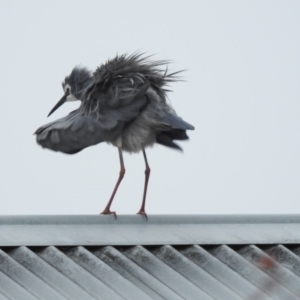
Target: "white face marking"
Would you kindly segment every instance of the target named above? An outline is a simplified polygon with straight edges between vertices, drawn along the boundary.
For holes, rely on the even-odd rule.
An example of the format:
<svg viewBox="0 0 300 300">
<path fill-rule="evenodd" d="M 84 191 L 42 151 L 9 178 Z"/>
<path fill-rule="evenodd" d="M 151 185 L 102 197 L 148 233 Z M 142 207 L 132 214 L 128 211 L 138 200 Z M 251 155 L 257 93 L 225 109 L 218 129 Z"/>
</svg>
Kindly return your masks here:
<svg viewBox="0 0 300 300">
<path fill-rule="evenodd" d="M 80 100 L 76 98 L 72 93 L 70 85 L 66 84 L 64 88 L 65 94 L 68 90 L 70 94 L 67 96 L 66 101 L 69 102 L 73 101 L 77 101 Z"/>
<path fill-rule="evenodd" d="M 69 84 L 66 84 L 64 88 L 64 92 L 66 93 L 68 89 L 69 91 L 70 92 L 71 92 L 71 88 Z"/>
<path fill-rule="evenodd" d="M 76 98 L 73 94 L 69 94 L 66 99 L 67 102 L 76 101 L 80 100 Z"/>
</svg>

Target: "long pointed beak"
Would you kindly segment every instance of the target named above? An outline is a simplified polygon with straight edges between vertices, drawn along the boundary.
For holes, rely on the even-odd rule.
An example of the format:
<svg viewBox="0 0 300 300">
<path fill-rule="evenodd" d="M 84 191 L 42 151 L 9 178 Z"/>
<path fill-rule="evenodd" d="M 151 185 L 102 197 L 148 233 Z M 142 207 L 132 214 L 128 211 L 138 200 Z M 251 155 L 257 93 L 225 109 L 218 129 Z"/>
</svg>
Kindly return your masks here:
<svg viewBox="0 0 300 300">
<path fill-rule="evenodd" d="M 47 117 L 48 117 L 56 110 L 66 102 L 67 98 L 67 97 L 69 94 L 70 93 L 65 93 L 64 95 L 52 109 L 48 115 Z"/>
</svg>

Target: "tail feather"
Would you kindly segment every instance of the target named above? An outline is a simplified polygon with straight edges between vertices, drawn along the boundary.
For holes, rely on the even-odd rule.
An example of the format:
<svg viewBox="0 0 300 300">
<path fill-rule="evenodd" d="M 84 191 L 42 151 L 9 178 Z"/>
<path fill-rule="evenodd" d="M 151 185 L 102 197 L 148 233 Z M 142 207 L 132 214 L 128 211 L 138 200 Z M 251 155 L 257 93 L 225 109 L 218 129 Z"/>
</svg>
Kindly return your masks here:
<svg viewBox="0 0 300 300">
<path fill-rule="evenodd" d="M 174 130 L 162 132 L 157 135 L 156 138 L 157 143 L 175 149 L 182 151 L 182 148 L 177 144 L 172 141 L 175 140 L 185 140 L 189 139 L 188 135 L 187 135 L 185 130 L 177 129 L 172 129 Z"/>
</svg>

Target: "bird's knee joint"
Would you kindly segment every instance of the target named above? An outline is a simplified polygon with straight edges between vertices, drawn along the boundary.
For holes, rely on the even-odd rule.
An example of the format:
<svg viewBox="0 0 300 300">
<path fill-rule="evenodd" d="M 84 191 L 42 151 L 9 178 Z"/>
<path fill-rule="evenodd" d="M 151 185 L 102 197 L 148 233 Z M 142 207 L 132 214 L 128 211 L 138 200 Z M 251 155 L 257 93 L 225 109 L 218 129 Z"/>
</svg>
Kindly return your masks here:
<svg viewBox="0 0 300 300">
<path fill-rule="evenodd" d="M 119 175 L 120 173 L 120 177 L 124 177 L 126 170 L 125 169 L 121 169 Z"/>
<path fill-rule="evenodd" d="M 148 167 L 147 169 L 146 167 L 145 174 L 148 175 L 149 175 L 151 171 L 152 170 Z"/>
</svg>

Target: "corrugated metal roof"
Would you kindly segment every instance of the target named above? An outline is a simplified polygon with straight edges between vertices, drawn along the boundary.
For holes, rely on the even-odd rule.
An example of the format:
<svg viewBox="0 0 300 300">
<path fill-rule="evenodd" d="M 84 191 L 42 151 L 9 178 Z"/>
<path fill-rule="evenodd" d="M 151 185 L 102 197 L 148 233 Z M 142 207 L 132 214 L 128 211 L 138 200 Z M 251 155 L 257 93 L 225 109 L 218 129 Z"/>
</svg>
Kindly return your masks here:
<svg viewBox="0 0 300 300">
<path fill-rule="evenodd" d="M 136 300 L 159 299 L 195 299 L 236 300 L 240 299 L 253 300 L 300 300 L 300 239 L 292 244 L 283 243 L 290 238 L 286 236 L 279 237 L 283 242 L 258 244 L 252 243 L 248 234 L 249 244 L 237 244 L 235 238 L 233 243 L 220 243 L 216 239 L 212 245 L 198 243 L 182 244 L 170 244 L 166 243 L 145 245 L 141 244 L 123 245 L 124 237 L 118 237 L 119 245 L 87 245 L 75 244 L 71 246 L 51 245 L 25 245 L 11 247 L 3 244 L 0 248 L 0 300 L 7 299 L 27 300 L 32 299 L 50 300 L 120 299 Z M 82 219 L 76 221 L 72 218 L 67 220 L 62 217 L 45 218 L 44 225 L 42 217 L 32 218 L 27 217 L 13 222 L 13 217 L 4 219 L 0 217 L 0 229 L 2 236 L 7 229 L 2 227 L 13 226 L 9 229 L 17 245 L 18 239 L 26 240 L 14 233 L 15 226 L 32 226 L 33 232 L 40 234 L 38 229 L 44 226 L 71 226 L 72 222 L 77 230 L 82 226 L 87 226 L 99 237 L 97 241 L 102 243 L 101 236 L 108 236 L 111 231 L 116 238 L 117 227 L 129 226 L 130 221 L 120 218 L 113 224 L 110 220 L 106 226 L 101 226 L 87 217 L 86 222 L 81 223 Z M 211 219 L 202 222 L 186 218 L 186 222 L 179 222 L 178 227 L 190 225 L 205 234 L 206 226 L 214 225 Z M 278 217 L 258 222 L 262 229 L 261 237 L 265 235 L 264 224 L 284 225 L 283 220 Z M 228 224 L 243 227 L 243 223 L 227 217 L 215 225 Z M 288 218 L 285 224 L 287 234 L 291 229 L 290 224 L 298 225 L 297 218 L 293 216 L 292 220 Z M 173 216 L 173 221 L 162 222 L 162 226 L 176 225 L 174 220 L 179 217 Z M 144 222 L 137 218 L 136 231 L 146 232 L 138 222 Z M 196 239 L 193 232 L 185 238 L 186 242 Z M 220 225 L 220 231 L 229 237 L 230 233 Z M 156 241 L 156 237 L 148 236 L 142 240 L 152 241 Z M 49 235 L 48 238 L 53 240 L 58 237 Z M 178 239 L 183 232 L 179 230 Z M 249 218 L 245 224 L 251 224 Z M 174 229 L 170 234 L 176 234 Z M 91 229 L 94 225 L 97 230 Z"/>
<path fill-rule="evenodd" d="M 245 299 L 261 300 L 274 299 L 300 299 L 300 257 L 297 253 L 298 249 L 288 248 L 282 245 L 258 247 L 254 245 L 242 246 L 238 248 L 227 245 L 215 246 L 202 246 L 198 245 L 184 246 L 175 246 L 166 245 L 162 246 L 91 247 L 87 248 L 81 246 L 65 248 L 51 246 L 47 247 L 29 247 L 1 248 L 0 253 L 0 299 L 59 299 L 173 299 L 228 299 L 232 300 Z"/>
</svg>

